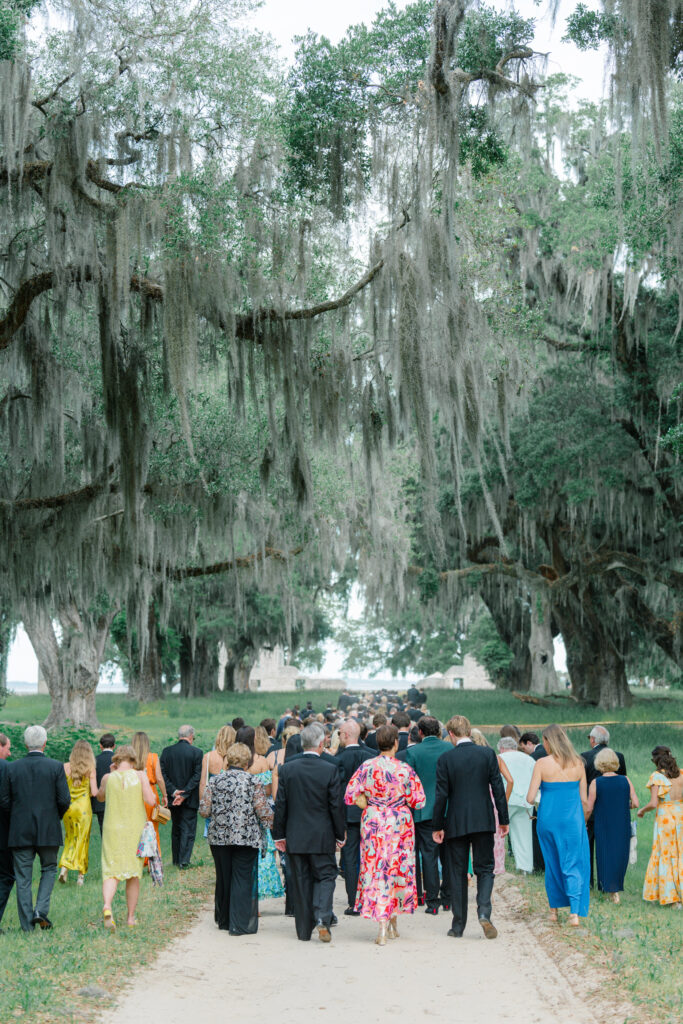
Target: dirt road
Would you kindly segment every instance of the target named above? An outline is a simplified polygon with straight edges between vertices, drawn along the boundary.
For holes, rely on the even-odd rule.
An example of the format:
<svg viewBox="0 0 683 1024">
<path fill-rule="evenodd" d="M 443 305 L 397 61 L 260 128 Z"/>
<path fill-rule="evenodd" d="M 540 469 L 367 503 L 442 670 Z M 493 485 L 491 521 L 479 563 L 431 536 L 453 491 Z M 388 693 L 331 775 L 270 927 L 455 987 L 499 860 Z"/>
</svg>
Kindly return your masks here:
<svg viewBox="0 0 683 1024">
<path fill-rule="evenodd" d="M 464 938 L 449 939 L 450 915 L 428 916 L 421 912 L 399 919 L 400 938 L 382 947 L 374 946 L 375 925 L 360 919 L 342 917 L 346 901 L 342 884 L 337 887 L 335 910 L 340 919 L 330 944 L 320 943 L 315 932 L 310 943 L 297 942 L 292 919 L 283 917 L 283 900 L 263 902 L 258 935 L 235 938 L 216 929 L 211 910 L 202 914 L 188 933 L 165 949 L 156 963 L 136 977 L 104 1019 L 109 1024 L 208 1024 L 212 1022 L 295 1024 L 323 1015 L 327 1024 L 350 1024 L 361 1019 L 369 1024 L 421 1020 L 454 1024 L 605 1024 L 625 1020 L 628 1007 L 605 1007 L 601 980 L 578 963 L 559 966 L 544 949 L 546 941 L 526 923 L 514 885 L 496 882 L 493 919 L 500 934 L 497 940 L 485 940 L 472 905 Z"/>
</svg>

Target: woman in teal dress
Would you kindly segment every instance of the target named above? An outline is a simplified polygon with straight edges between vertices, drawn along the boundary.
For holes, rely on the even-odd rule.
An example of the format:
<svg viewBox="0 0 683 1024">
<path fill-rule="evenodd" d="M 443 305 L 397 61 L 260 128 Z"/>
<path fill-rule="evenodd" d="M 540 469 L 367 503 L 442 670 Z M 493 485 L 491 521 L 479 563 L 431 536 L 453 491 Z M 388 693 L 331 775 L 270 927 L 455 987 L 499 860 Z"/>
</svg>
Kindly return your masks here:
<svg viewBox="0 0 683 1024">
<path fill-rule="evenodd" d="M 265 847 L 258 860 L 258 896 L 260 900 L 265 899 L 282 897 L 285 893 L 281 876 L 276 863 L 276 850 L 270 829 L 265 829 Z M 252 767 L 252 773 L 257 781 L 263 786 L 268 798 L 269 805 L 273 810 L 275 794 L 273 784 L 273 773 L 267 766 L 265 758 L 269 745 L 267 734 L 263 728 L 259 727 L 254 732 L 254 759 Z"/>
</svg>

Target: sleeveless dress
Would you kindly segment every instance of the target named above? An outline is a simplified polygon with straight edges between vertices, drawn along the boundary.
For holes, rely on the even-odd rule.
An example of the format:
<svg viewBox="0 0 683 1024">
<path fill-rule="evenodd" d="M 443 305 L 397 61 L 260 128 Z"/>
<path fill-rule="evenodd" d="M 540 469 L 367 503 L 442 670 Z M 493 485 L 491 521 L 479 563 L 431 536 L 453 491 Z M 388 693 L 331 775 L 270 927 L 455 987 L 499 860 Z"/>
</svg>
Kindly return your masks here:
<svg viewBox="0 0 683 1024">
<path fill-rule="evenodd" d="M 630 825 L 630 789 L 628 781 L 624 776 L 616 775 L 608 777 L 598 776 L 595 781 L 596 787 L 596 798 L 593 815 L 598 889 L 604 892 L 614 893 L 623 891 L 625 874 L 628 866 L 631 830 Z"/>
<path fill-rule="evenodd" d="M 563 781 L 551 782 L 541 781 L 541 797 L 538 813 L 537 833 L 545 862 L 545 886 L 550 908 L 570 907 L 570 913 L 585 917 L 589 911 L 590 867 L 588 839 L 578 781 Z"/>
<path fill-rule="evenodd" d="M 105 796 L 105 809 L 102 839 L 102 879 L 115 878 L 119 880 L 142 877 L 143 859 L 137 857 L 136 853 L 142 830 L 147 820 L 141 785 L 136 771 L 131 769 L 111 773 L 107 781 Z"/>
<path fill-rule="evenodd" d="M 89 775 L 75 785 L 71 777 L 67 774 L 66 778 L 71 798 L 71 804 L 63 819 L 65 830 L 64 848 L 59 863 L 59 867 L 77 871 L 81 874 L 86 875 L 88 868 L 89 843 L 92 820 L 92 811 L 90 785 Z"/>
<path fill-rule="evenodd" d="M 424 806 L 426 801 L 424 790 L 420 779 L 410 766 L 387 755 L 382 754 L 361 764 L 348 783 L 344 802 L 350 806 L 361 793 L 367 797 L 368 802 L 361 819 L 361 860 L 355 908 L 365 918 L 383 921 L 398 913 L 413 913 L 417 902 L 415 875 L 415 834 L 411 808 L 416 809 Z"/>
<path fill-rule="evenodd" d="M 660 771 L 654 771 L 647 783 L 648 788 L 657 785 L 659 802 L 656 812 L 652 849 L 644 881 L 643 898 L 648 901 L 657 901 L 662 905 L 683 904 L 683 800 L 670 800 L 671 780 Z"/>
<path fill-rule="evenodd" d="M 276 851 L 271 831 L 267 828 L 266 837 L 265 854 L 258 859 L 258 899 L 263 899 L 283 897 L 284 893 L 284 888 L 275 857 Z M 255 779 L 265 788 L 272 783 L 272 770 L 254 774 Z M 270 804 L 272 809 L 272 798 L 267 798 Z"/>
<path fill-rule="evenodd" d="M 148 780 L 156 798 L 155 802 L 151 804 L 144 803 L 147 820 L 152 822 L 156 834 L 158 851 L 162 850 L 161 849 L 158 821 L 152 821 L 152 814 L 155 807 L 160 803 L 157 788 L 157 770 L 159 762 L 159 756 L 151 751 L 148 755 L 145 767 Z M 145 859 L 145 866 L 147 863 L 147 859 Z"/>
</svg>

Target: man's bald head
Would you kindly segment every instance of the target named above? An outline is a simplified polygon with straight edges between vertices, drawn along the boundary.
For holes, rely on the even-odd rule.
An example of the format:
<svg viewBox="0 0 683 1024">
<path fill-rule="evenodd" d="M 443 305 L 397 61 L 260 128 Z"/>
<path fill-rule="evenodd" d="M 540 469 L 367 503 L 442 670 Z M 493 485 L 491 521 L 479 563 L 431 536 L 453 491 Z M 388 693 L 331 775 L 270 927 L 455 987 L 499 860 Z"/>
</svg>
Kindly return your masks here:
<svg viewBox="0 0 683 1024">
<path fill-rule="evenodd" d="M 358 744 L 360 733 L 360 727 L 358 722 L 353 719 L 348 719 L 342 723 L 339 730 L 341 739 L 344 746 L 351 744 Z"/>
</svg>

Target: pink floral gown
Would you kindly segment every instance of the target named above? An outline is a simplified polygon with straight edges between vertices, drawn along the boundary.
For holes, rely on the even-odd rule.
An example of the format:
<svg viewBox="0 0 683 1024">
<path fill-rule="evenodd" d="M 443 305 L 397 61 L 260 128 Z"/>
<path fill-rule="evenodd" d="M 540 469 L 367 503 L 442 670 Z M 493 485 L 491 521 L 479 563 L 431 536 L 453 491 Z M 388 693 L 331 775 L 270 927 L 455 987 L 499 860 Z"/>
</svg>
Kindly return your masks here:
<svg viewBox="0 0 683 1024">
<path fill-rule="evenodd" d="M 410 809 L 424 807 L 425 793 L 420 779 L 410 766 L 389 756 L 382 754 L 361 764 L 349 782 L 345 795 L 345 804 L 352 804 L 359 795 L 365 794 L 369 803 L 363 814 L 361 824 L 361 862 L 355 908 L 363 917 L 383 921 L 398 913 L 413 913 L 417 902 L 415 879 L 415 831 Z"/>
</svg>

